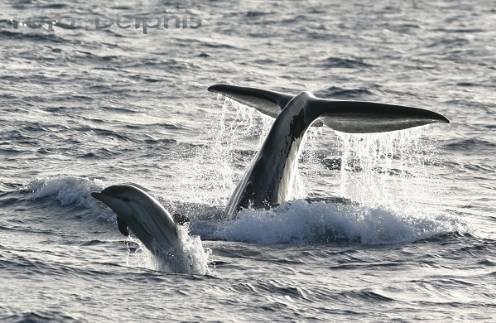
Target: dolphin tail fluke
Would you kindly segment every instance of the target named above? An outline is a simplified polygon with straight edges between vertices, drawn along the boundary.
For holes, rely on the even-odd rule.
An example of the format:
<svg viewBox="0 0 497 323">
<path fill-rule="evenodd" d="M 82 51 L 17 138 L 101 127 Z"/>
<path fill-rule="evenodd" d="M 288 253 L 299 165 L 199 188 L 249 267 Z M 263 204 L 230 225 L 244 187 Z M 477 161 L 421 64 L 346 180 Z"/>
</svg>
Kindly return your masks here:
<svg viewBox="0 0 497 323">
<path fill-rule="evenodd" d="M 293 97 L 292 95 L 271 91 L 247 87 L 243 87 L 221 84 L 216 84 L 208 88 L 209 92 L 219 93 L 240 103 L 247 105 L 256 109 L 262 113 L 275 118 L 278 116 L 280 112 Z"/>
<path fill-rule="evenodd" d="M 338 101 L 314 98 L 309 101 L 306 107 L 306 118 L 309 122 L 313 122 L 316 118 L 320 118 L 325 125 L 337 131 L 349 133 L 366 133 L 385 132 L 398 130 L 425 125 L 432 123 L 449 123 L 449 120 L 442 115 L 428 110 L 402 106 L 368 102 L 352 101 Z"/>
</svg>

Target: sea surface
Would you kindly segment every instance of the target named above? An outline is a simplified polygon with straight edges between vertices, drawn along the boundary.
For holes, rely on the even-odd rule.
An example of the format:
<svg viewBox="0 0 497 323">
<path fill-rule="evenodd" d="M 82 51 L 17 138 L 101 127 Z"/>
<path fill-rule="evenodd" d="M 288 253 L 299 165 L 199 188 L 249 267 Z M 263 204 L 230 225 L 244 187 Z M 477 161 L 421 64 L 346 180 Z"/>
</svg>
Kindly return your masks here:
<svg viewBox="0 0 497 323">
<path fill-rule="evenodd" d="M 496 318 L 495 139 L 495 2 L 490 0 L 332 1 L 321 0 L 291 1 L 192 0 L 188 1 L 4 0 L 0 4 L 0 320 L 8 322 L 116 322 L 182 321 L 247 322 L 269 321 L 382 322 L 389 321 L 494 322 Z M 399 132 L 365 135 L 342 134 L 323 127 L 309 128 L 293 186 L 292 201 L 270 210 L 243 210 L 235 221 L 224 218 L 221 211 L 271 126 L 272 118 L 206 91 L 214 83 L 226 83 L 296 93 L 307 90 L 326 98 L 382 102 L 429 109 L 447 116 L 451 124 L 435 124 Z M 176 272 L 149 253 L 136 238 L 120 235 L 113 212 L 89 195 L 110 185 L 131 182 L 144 186 L 172 212 L 188 215 L 192 222 L 182 229 L 184 248 L 192 262 L 186 271 Z"/>
</svg>

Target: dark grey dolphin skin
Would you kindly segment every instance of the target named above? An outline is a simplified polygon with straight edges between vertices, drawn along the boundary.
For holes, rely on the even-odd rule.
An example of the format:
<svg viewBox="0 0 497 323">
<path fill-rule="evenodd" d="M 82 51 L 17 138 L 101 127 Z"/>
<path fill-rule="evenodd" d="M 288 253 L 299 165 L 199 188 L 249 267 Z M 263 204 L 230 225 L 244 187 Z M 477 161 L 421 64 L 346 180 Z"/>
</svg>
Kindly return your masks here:
<svg viewBox="0 0 497 323">
<path fill-rule="evenodd" d="M 138 185 L 123 184 L 110 186 L 106 188 L 101 192 L 92 192 L 91 195 L 95 198 L 101 201 L 111 208 L 116 214 L 119 231 L 124 235 L 129 235 L 128 227 L 143 243 L 154 254 L 163 253 L 169 253 L 174 254 L 179 245 L 177 227 L 177 222 L 161 204 Z"/>
<path fill-rule="evenodd" d="M 255 157 L 231 197 L 225 211 L 229 218 L 234 218 L 239 210 L 245 208 L 267 208 L 287 201 L 291 184 L 292 172 L 296 167 L 301 140 L 309 127 L 318 117 L 327 126 L 337 131 L 352 133 L 364 133 L 385 132 L 404 129 L 434 123 L 449 123 L 449 120 L 440 114 L 427 110 L 402 106 L 369 102 L 333 100 L 318 98 L 309 92 L 303 92 L 295 96 L 282 93 L 246 87 L 218 84 L 207 88 L 212 92 L 219 93 L 229 98 L 254 108 L 265 114 L 276 118 L 260 150 Z"/>
</svg>

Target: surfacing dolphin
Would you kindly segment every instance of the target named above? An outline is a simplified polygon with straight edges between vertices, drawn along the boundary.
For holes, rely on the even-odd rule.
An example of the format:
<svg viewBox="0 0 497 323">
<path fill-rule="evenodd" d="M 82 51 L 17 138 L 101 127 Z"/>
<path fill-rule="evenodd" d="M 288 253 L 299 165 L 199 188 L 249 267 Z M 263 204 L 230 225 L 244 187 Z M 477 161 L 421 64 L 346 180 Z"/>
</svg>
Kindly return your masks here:
<svg viewBox="0 0 497 323">
<path fill-rule="evenodd" d="M 236 188 L 226 208 L 225 213 L 229 218 L 233 218 L 241 208 L 268 208 L 288 200 L 291 187 L 292 172 L 296 167 L 301 141 L 306 131 L 315 120 L 320 119 L 327 126 L 337 131 L 349 133 L 370 133 L 394 131 L 438 122 L 449 123 L 448 119 L 437 113 L 427 110 L 402 106 L 368 102 L 334 100 L 318 98 L 309 92 L 303 92 L 295 96 L 287 94 L 253 88 L 219 84 L 209 87 L 209 91 L 221 94 L 231 99 L 252 107 L 265 114 L 276 118 L 262 146 Z"/>
<path fill-rule="evenodd" d="M 164 207 L 159 202 L 137 185 L 124 184 L 110 186 L 106 188 L 101 192 L 92 192 L 91 196 L 101 201 L 111 208 L 116 214 L 119 231 L 125 236 L 129 235 L 128 227 L 132 231 L 137 238 L 155 255 L 161 254 L 163 256 L 176 254 L 179 246 L 178 229 L 176 221 Z"/>
<path fill-rule="evenodd" d="M 292 172 L 296 169 L 301 141 L 306 131 L 315 120 L 320 119 L 322 123 L 335 130 L 348 133 L 370 133 L 394 131 L 434 123 L 449 123 L 448 119 L 437 113 L 427 110 L 402 106 L 368 102 L 331 100 L 318 98 L 309 92 L 303 92 L 295 96 L 282 93 L 252 88 L 218 84 L 210 87 L 209 91 L 221 94 L 275 118 L 274 122 L 262 146 L 236 188 L 225 210 L 226 217 L 232 219 L 242 208 L 269 208 L 288 200 L 291 186 Z M 128 235 L 127 227 L 151 250 L 157 247 L 156 240 L 174 249 L 177 242 L 177 226 L 179 221 L 175 221 L 159 203 L 141 189 L 132 185 L 115 185 L 107 188 L 100 193 L 91 194 L 106 204 L 117 214 L 119 228 L 122 233 Z"/>
</svg>

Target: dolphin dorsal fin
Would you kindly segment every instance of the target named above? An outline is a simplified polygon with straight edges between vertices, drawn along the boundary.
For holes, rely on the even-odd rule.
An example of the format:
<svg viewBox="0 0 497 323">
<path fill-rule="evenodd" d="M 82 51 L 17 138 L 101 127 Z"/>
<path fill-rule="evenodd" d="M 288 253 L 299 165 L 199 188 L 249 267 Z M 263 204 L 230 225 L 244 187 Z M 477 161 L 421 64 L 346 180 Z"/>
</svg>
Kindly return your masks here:
<svg viewBox="0 0 497 323">
<path fill-rule="evenodd" d="M 243 87 L 221 84 L 216 84 L 208 88 L 209 92 L 219 93 L 238 102 L 249 106 L 256 109 L 266 115 L 276 118 L 285 107 L 289 101 L 293 99 L 293 95 L 278 92 L 247 87 Z"/>
</svg>

